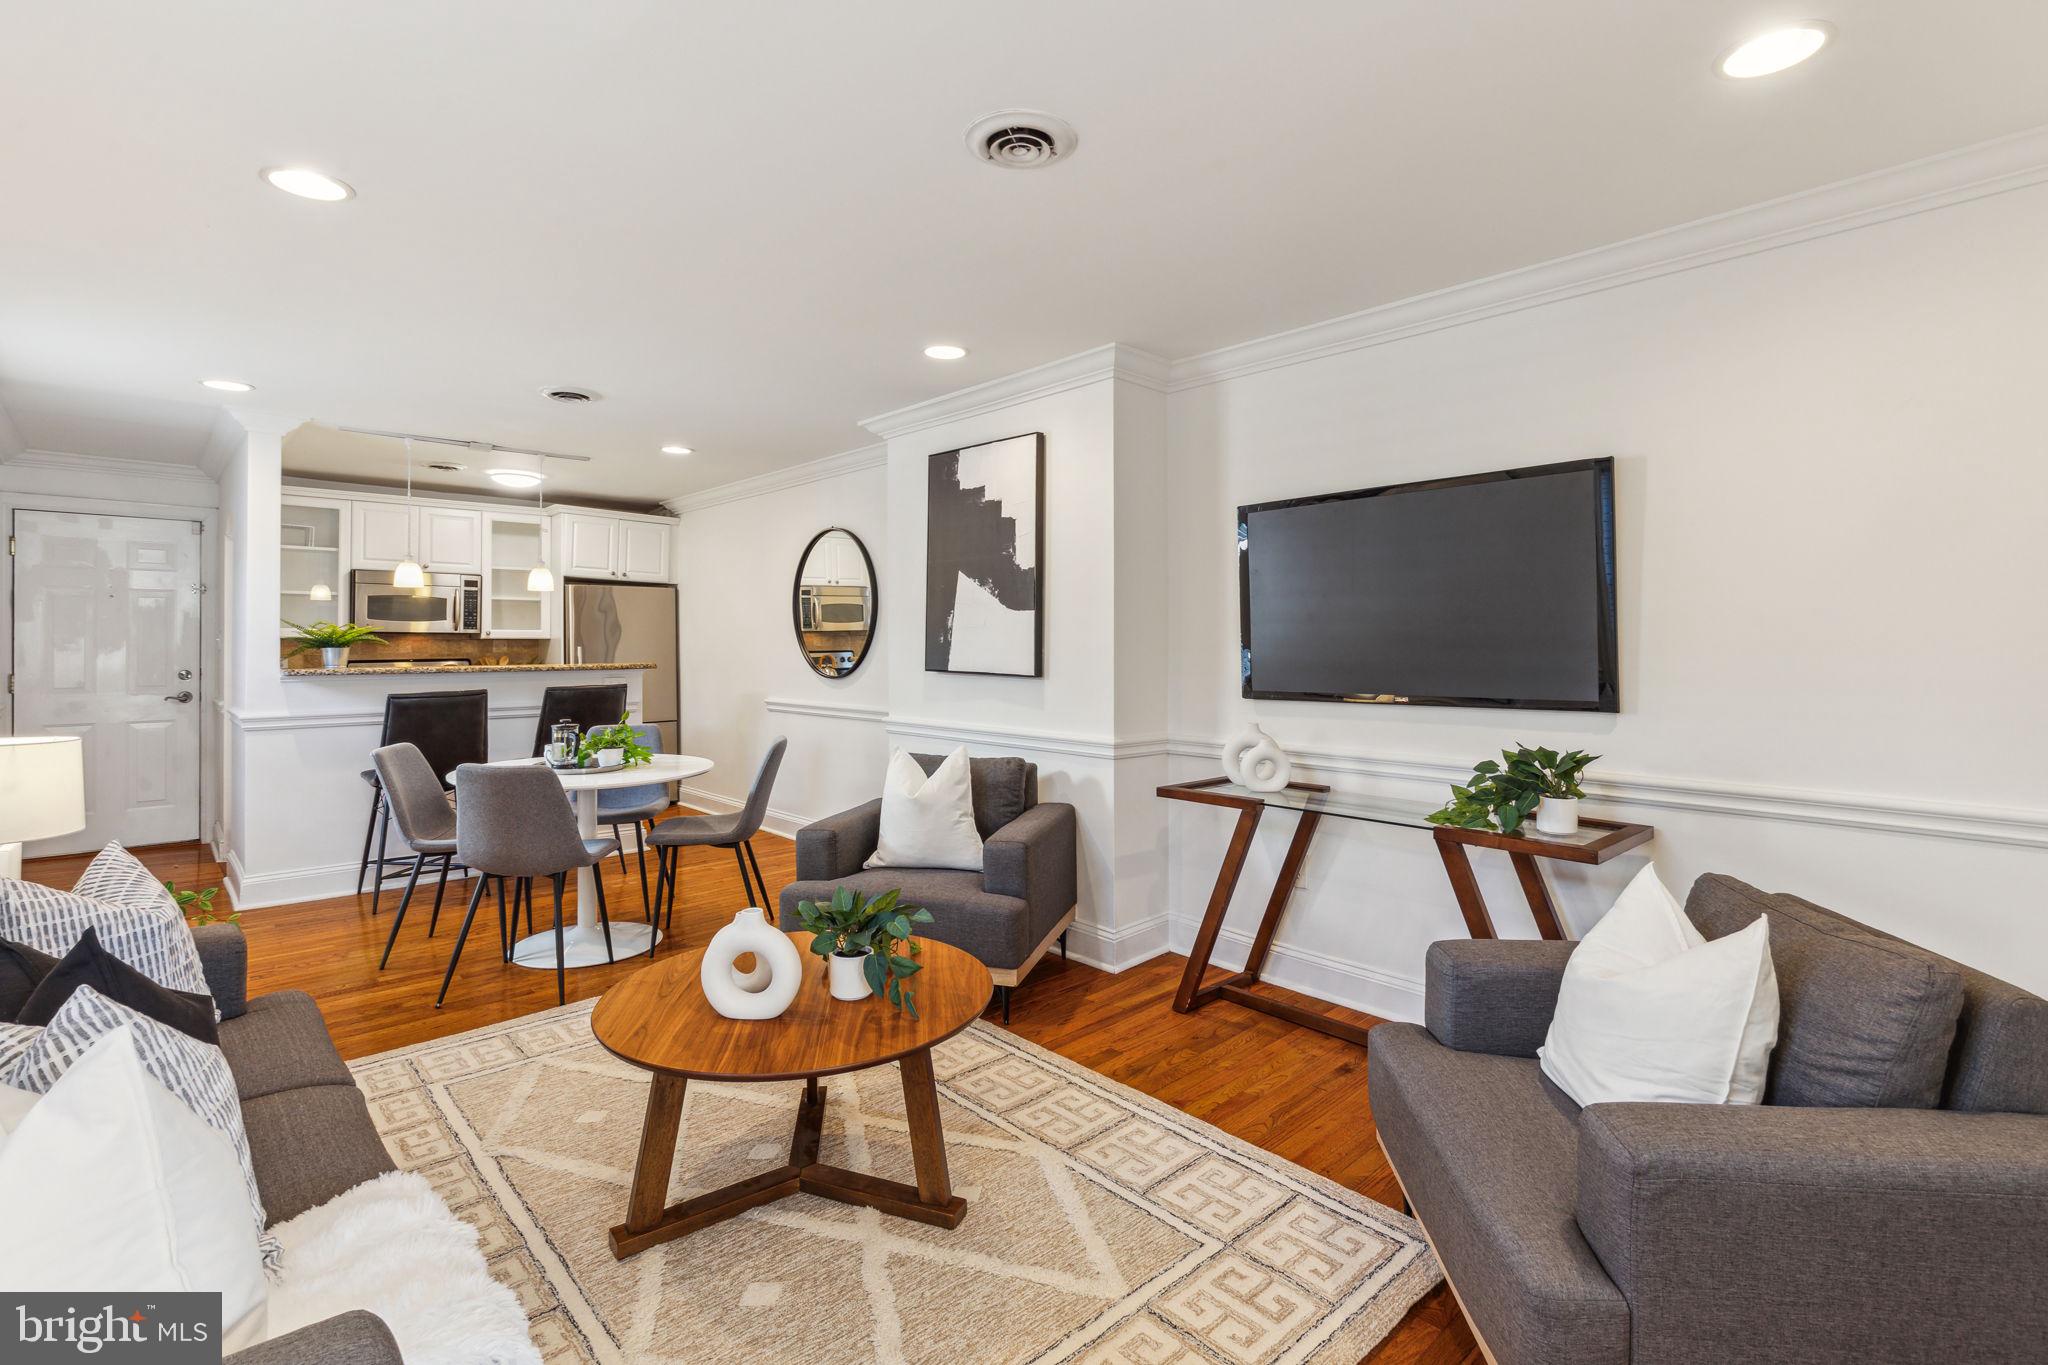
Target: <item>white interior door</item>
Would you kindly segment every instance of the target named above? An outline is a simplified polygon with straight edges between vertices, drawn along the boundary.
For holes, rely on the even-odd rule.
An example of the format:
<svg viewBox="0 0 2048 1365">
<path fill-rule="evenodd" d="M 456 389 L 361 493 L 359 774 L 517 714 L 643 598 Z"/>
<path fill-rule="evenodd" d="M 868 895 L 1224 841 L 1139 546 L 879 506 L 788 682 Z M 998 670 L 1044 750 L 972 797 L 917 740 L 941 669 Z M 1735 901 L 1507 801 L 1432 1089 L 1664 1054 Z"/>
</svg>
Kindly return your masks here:
<svg viewBox="0 0 2048 1365">
<path fill-rule="evenodd" d="M 134 846 L 198 838 L 200 775 L 201 536 L 196 521 L 18 510 L 13 521 L 13 727 L 17 735 L 67 733 L 83 737 L 87 826 L 77 834 L 28 844 L 27 856 L 86 851 L 115 838 Z"/>
</svg>

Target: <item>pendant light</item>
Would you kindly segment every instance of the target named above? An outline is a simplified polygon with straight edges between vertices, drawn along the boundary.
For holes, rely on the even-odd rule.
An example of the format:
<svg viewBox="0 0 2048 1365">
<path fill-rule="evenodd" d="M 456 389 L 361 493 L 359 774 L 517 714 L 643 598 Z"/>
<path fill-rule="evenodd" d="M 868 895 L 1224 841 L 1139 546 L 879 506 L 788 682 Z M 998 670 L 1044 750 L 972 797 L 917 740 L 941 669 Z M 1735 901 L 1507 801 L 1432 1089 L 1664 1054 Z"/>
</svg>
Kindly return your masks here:
<svg viewBox="0 0 2048 1365">
<path fill-rule="evenodd" d="M 406 468 L 406 500 L 408 512 L 408 556 L 393 569 L 392 585 L 397 588 L 425 589 L 425 577 L 423 567 L 412 556 L 416 523 L 416 512 L 412 506 L 412 477 L 411 440 L 408 436 L 404 441 Z"/>
<path fill-rule="evenodd" d="M 546 553 L 548 536 L 544 515 L 544 504 L 541 491 L 541 480 L 536 476 L 535 483 L 537 509 L 543 512 L 540 539 L 540 561 L 530 570 L 526 584 L 528 592 L 552 593 L 556 586 L 554 577 L 546 562 Z M 542 457 L 536 457 L 536 475 L 541 466 Z"/>
</svg>

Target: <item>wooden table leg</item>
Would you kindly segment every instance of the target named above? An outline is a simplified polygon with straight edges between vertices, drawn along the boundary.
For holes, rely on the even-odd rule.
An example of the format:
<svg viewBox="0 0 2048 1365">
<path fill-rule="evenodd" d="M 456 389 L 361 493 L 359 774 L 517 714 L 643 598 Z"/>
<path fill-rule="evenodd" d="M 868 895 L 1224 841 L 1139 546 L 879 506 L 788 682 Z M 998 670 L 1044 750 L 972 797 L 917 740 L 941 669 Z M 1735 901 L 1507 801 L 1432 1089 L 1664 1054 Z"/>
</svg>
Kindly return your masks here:
<svg viewBox="0 0 2048 1365">
<path fill-rule="evenodd" d="M 800 1169 L 816 1163 L 821 1141 L 822 1119 L 827 1091 L 819 1086 L 817 1077 L 808 1077 L 793 1132 L 789 1165 Z"/>
<path fill-rule="evenodd" d="M 680 1119 L 686 1092 L 685 1079 L 658 1073 L 653 1076 L 629 1200 L 625 1227 L 636 1234 L 652 1228 L 659 1220 L 664 1208 L 678 1137 Z"/>
<path fill-rule="evenodd" d="M 1527 853 L 1511 852 L 1510 857 L 1541 937 L 1551 940 L 1561 940 L 1564 936 L 1544 879 L 1533 857 Z"/>
<path fill-rule="evenodd" d="M 1435 840 L 1471 939 L 1491 939 L 1497 937 L 1463 844 L 1440 838 Z"/>
<path fill-rule="evenodd" d="M 1195 1008 L 1196 997 L 1264 808 L 1256 803 L 1241 810 L 1202 921 L 1198 929 L 1173 1005 L 1176 1012 L 1187 1013 Z"/>
<path fill-rule="evenodd" d="M 1284 913 L 1300 873 L 1307 849 L 1319 825 L 1321 813 L 1312 809 L 1301 813 L 1295 833 L 1286 852 L 1274 887 L 1243 970 L 1247 985 L 1258 980 L 1278 924 Z"/>
<path fill-rule="evenodd" d="M 949 1174 L 930 1049 L 923 1049 L 901 1058 L 900 1067 L 919 1198 L 926 1203 L 943 1204 L 951 1198 Z"/>
</svg>

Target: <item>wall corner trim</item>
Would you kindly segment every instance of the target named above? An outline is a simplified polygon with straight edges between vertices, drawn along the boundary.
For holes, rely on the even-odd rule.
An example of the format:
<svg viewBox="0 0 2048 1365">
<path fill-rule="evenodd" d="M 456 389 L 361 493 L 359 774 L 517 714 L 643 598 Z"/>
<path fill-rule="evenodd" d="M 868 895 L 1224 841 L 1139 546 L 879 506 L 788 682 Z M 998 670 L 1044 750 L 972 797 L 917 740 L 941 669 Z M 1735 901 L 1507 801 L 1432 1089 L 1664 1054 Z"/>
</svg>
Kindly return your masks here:
<svg viewBox="0 0 2048 1365">
<path fill-rule="evenodd" d="M 675 516 L 883 466 L 886 462 L 887 448 L 881 444 L 874 444 L 771 471 L 689 494 L 664 499 L 660 505 Z"/>
<path fill-rule="evenodd" d="M 1169 391 L 1178 392 L 1565 300 L 2026 187 L 2048 181 L 2048 127 L 2041 127 L 1859 176 L 1611 244 L 1174 361 L 1170 367 Z"/>
<path fill-rule="evenodd" d="M 1119 343 L 1111 343 L 1074 354 L 1048 363 L 863 420 L 860 425 L 885 440 L 957 420 L 961 420 L 1105 380 L 1117 379 L 1160 392 L 1167 391 L 1171 367 L 1167 361 L 1149 352 Z"/>
</svg>

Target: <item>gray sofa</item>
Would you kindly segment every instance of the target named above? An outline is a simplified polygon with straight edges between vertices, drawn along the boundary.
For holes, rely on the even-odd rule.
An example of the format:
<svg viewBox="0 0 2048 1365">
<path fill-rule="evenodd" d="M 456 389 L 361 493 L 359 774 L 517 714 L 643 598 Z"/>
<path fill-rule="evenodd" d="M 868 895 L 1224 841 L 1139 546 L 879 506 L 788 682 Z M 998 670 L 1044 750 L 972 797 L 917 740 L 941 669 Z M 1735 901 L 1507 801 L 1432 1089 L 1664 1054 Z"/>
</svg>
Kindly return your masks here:
<svg viewBox="0 0 2048 1365">
<path fill-rule="evenodd" d="M 1768 914 L 1781 999 L 1780 1033 L 1763 1106 L 1604 1104 L 1581 1109 L 1541 1075 L 1537 1064 L 1571 942 L 1462 941 L 1433 944 L 1426 965 L 1426 1025 L 1384 1024 L 1370 1031 L 1368 1092 L 1381 1143 L 1482 1345 L 1499 1365 L 1727 1365 L 1731 1362 L 1986 1362 L 2048 1359 L 2048 1067 L 2048 1001 L 1798 899 L 1710 874 L 1694 885 L 1685 910 L 1704 935 L 1716 939 Z"/>
<path fill-rule="evenodd" d="M 869 895 L 899 887 L 906 901 L 930 909 L 935 919 L 921 934 L 970 952 L 990 969 L 1007 1023 L 1010 992 L 1072 923 L 1076 909 L 1077 831 L 1075 810 L 1070 804 L 1038 801 L 1036 765 L 1014 757 L 970 759 L 970 777 L 976 825 L 985 845 L 982 871 L 908 868 L 862 869 L 878 845 L 881 798 L 803 828 L 797 833 L 797 880 L 779 893 L 780 924 L 796 929 L 798 901 L 824 899 L 843 884 Z M 937 769 L 941 756 L 913 755 L 928 775 Z"/>
<path fill-rule="evenodd" d="M 290 1219 L 362 1182 L 394 1169 L 359 1090 L 332 1042 L 317 1004 L 302 991 L 284 991 L 247 999 L 246 946 L 240 930 L 229 923 L 198 926 L 193 932 L 208 986 L 222 1015 L 219 1040 L 237 1084 L 255 1173 L 268 1217 L 274 1223 Z M 383 1322 L 372 1313 L 357 1311 L 337 1316 L 227 1357 L 233 1365 L 404 1365 L 396 1343 Z"/>
</svg>

